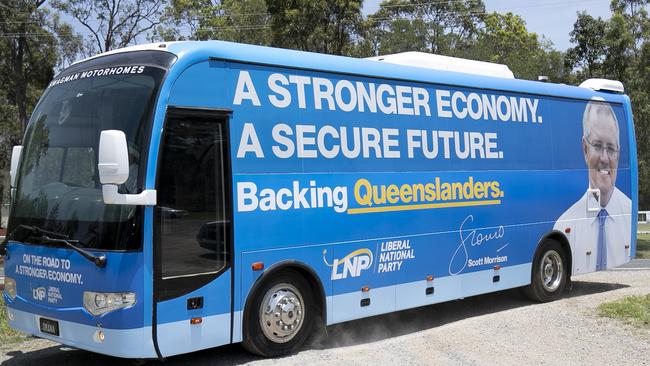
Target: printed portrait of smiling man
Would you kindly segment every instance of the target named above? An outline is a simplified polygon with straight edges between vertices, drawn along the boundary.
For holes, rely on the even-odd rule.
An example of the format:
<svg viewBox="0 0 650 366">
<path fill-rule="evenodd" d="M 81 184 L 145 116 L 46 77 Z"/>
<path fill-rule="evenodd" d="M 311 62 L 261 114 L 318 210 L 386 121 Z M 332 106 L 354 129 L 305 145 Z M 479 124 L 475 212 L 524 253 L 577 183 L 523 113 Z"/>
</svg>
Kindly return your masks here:
<svg viewBox="0 0 650 366">
<path fill-rule="evenodd" d="M 600 99 L 592 99 L 586 106 L 583 116 L 583 125 L 582 148 L 586 165 L 588 169 L 588 189 L 578 201 L 562 214 L 555 224 L 554 229 L 567 234 L 573 255 L 573 274 L 583 273 L 615 267 L 629 261 L 631 233 L 631 200 L 615 186 L 620 155 L 620 137 L 617 117 L 609 104 Z"/>
<path fill-rule="evenodd" d="M 600 192 L 601 207 L 605 207 L 614 193 L 620 146 L 619 143 L 619 132 L 617 120 L 612 110 L 609 105 L 593 102 L 587 105 L 583 120 L 583 127 L 584 135 L 582 139 L 583 149 L 587 166 L 589 170 L 589 182 L 591 188 L 598 188 Z"/>
</svg>

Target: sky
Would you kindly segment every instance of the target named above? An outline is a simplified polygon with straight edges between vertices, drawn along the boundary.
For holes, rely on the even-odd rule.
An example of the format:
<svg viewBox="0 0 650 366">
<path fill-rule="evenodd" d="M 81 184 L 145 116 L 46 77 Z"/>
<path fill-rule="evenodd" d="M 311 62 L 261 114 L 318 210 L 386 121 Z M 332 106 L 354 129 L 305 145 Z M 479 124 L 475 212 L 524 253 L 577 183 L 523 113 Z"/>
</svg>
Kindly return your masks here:
<svg viewBox="0 0 650 366">
<path fill-rule="evenodd" d="M 609 5 L 612 0 L 483 0 L 489 13 L 495 11 L 502 13 L 511 12 L 521 16 L 525 21 L 529 32 L 534 32 L 545 37 L 553 42 L 554 48 L 563 51 L 572 46 L 569 40 L 569 34 L 576 19 L 576 12 L 585 10 L 592 16 L 606 19 L 610 17 Z M 381 0 L 365 0 L 364 5 L 364 14 L 374 13 L 378 8 Z"/>
</svg>

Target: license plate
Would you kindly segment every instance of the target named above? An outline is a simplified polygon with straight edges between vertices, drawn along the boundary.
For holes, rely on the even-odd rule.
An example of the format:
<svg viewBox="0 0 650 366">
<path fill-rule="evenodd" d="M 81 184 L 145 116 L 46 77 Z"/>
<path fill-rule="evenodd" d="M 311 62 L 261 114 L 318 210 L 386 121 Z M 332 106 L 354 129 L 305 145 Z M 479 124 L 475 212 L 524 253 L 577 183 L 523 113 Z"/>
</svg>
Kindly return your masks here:
<svg viewBox="0 0 650 366">
<path fill-rule="evenodd" d="M 40 331 L 44 333 L 49 334 L 56 336 L 59 336 L 59 326 L 58 321 L 53 320 L 44 318 L 40 318 L 39 320 L 40 326 Z"/>
</svg>

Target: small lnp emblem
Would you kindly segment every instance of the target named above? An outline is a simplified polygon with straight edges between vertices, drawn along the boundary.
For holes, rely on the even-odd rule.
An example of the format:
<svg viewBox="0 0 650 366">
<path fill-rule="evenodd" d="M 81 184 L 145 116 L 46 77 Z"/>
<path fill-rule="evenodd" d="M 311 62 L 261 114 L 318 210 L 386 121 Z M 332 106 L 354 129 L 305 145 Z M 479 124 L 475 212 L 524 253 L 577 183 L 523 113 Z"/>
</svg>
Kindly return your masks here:
<svg viewBox="0 0 650 366">
<path fill-rule="evenodd" d="M 373 254 L 367 247 L 353 251 L 341 259 L 334 259 L 332 264 L 328 264 L 326 257 L 327 250 L 323 250 L 323 260 L 327 266 L 332 268 L 331 280 L 346 279 L 350 274 L 350 277 L 356 277 L 360 276 L 362 270 L 365 270 L 370 268 L 373 262 Z M 342 267 L 340 273 L 338 267 Z"/>
<path fill-rule="evenodd" d="M 39 287 L 32 290 L 33 292 L 33 297 L 35 300 L 42 301 L 45 299 L 46 295 L 46 291 L 45 287 Z"/>
</svg>

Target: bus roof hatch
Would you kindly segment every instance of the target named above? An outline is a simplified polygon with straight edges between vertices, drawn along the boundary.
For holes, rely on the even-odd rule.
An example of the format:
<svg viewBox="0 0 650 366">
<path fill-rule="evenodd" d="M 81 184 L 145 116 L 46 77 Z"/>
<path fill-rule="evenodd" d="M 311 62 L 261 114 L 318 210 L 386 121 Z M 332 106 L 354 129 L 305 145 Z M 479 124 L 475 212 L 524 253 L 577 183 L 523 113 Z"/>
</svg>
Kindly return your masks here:
<svg viewBox="0 0 650 366">
<path fill-rule="evenodd" d="M 618 93 L 624 94 L 624 87 L 622 82 L 616 80 L 602 79 L 588 79 L 580 84 L 580 87 L 591 89 L 597 91 L 602 91 Z"/>
<path fill-rule="evenodd" d="M 479 75 L 496 77 L 514 79 L 514 75 L 507 65 L 465 59 L 426 53 L 422 52 L 411 51 L 401 53 L 372 57 L 366 59 L 396 64 L 438 70 L 458 72 Z"/>
</svg>

